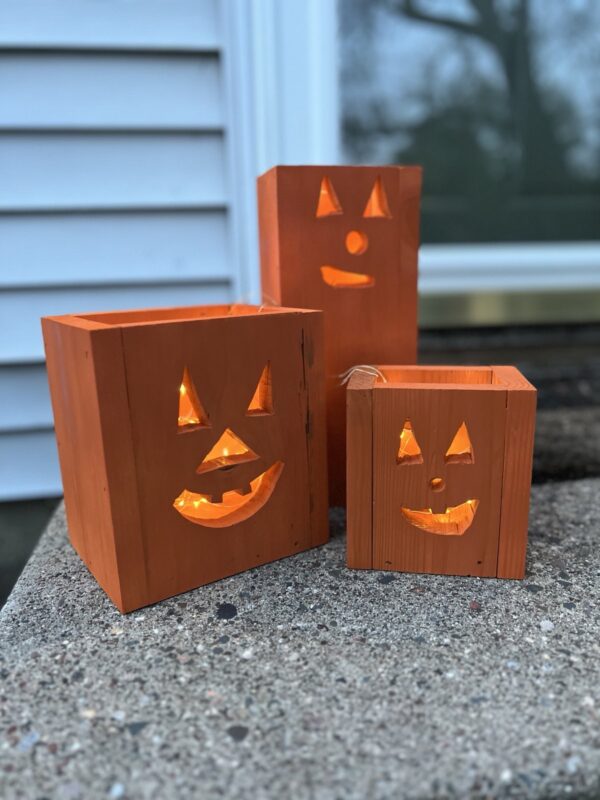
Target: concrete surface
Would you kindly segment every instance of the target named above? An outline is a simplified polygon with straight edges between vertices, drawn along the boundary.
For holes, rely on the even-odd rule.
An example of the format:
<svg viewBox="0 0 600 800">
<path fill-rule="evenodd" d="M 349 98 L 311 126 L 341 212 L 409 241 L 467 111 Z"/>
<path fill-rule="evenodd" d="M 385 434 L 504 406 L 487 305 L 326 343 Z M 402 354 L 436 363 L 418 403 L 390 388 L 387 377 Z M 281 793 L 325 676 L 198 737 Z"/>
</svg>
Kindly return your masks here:
<svg viewBox="0 0 600 800">
<path fill-rule="evenodd" d="M 536 420 L 536 431 L 533 470 L 533 479 L 534 483 L 600 476 L 600 406 L 580 408 L 545 409 L 538 412 Z"/>
<path fill-rule="evenodd" d="M 5 798 L 294 798 L 513 798 L 596 797 L 600 794 L 600 644 L 598 635 L 600 479 L 534 486 L 528 576 L 523 582 L 349 571 L 344 568 L 343 519 L 336 515 L 333 540 L 325 547 L 223 581 L 124 617 L 112 607 L 67 543 L 63 513 L 58 511 L 0 615 L 0 797 Z"/>
</svg>

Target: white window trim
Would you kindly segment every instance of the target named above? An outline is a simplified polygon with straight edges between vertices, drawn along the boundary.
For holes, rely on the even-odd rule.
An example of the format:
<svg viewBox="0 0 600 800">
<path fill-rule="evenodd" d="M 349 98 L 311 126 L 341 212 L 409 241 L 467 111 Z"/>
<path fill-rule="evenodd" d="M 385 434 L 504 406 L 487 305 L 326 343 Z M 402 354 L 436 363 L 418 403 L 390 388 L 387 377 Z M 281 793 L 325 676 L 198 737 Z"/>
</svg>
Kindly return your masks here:
<svg viewBox="0 0 600 800">
<path fill-rule="evenodd" d="M 419 290 L 422 295 L 443 294 L 458 294 L 484 292 L 527 292 L 561 290 L 600 289 L 600 242 L 576 242 L 538 242 L 507 244 L 503 243 L 451 245 L 422 245 L 420 252 Z"/>
<path fill-rule="evenodd" d="M 229 179 L 232 200 L 231 211 L 233 250 L 233 261 L 236 266 L 234 289 L 237 298 L 252 302 L 260 301 L 260 291 L 256 197 L 256 177 L 276 164 L 336 164 L 340 160 L 336 0 L 221 0 L 221 18 L 223 27 L 228 123 Z"/>
<path fill-rule="evenodd" d="M 256 303 L 260 297 L 255 177 L 275 164 L 337 164 L 341 160 L 337 12 L 335 0 L 225 0 L 221 3 L 225 53 L 226 94 L 229 119 L 228 135 L 233 253 L 236 272 L 234 287 L 235 297 Z M 490 292 L 600 289 L 600 242 L 587 242 L 439 245 L 423 245 L 420 252 L 419 289 L 422 296 Z"/>
</svg>

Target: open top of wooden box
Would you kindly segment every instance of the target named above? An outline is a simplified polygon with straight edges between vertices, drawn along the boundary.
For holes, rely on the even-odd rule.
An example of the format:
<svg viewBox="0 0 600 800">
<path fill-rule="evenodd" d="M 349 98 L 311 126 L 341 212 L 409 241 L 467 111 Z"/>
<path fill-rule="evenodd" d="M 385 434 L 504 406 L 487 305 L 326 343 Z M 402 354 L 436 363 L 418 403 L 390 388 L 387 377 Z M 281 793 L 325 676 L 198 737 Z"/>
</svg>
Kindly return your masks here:
<svg viewBox="0 0 600 800">
<path fill-rule="evenodd" d="M 405 387 L 426 385 L 428 389 L 443 389 L 451 386 L 455 388 L 477 386 L 482 388 L 504 390 L 508 388 L 534 388 L 514 366 L 471 366 L 467 367 L 445 366 L 398 366 L 376 365 L 364 368 L 358 367 L 349 381 L 349 388 L 378 389 Z"/>
<path fill-rule="evenodd" d="M 108 327 L 120 327 L 149 324 L 157 324 L 219 318 L 262 315 L 267 314 L 287 314 L 291 313 L 306 314 L 315 313 L 311 310 L 280 307 L 276 306 L 241 304 L 223 304 L 221 305 L 203 305 L 183 307 L 172 307 L 86 313 L 82 314 L 57 316 L 48 318 L 68 324 L 93 329 Z"/>
</svg>

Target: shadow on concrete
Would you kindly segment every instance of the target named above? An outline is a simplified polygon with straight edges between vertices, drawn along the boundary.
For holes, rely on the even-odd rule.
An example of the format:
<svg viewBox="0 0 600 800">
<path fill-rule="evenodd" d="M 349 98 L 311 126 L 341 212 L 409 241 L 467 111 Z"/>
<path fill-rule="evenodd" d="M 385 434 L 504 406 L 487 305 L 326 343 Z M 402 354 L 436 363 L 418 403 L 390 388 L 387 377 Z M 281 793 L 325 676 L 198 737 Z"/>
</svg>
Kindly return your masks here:
<svg viewBox="0 0 600 800">
<path fill-rule="evenodd" d="M 58 498 L 0 503 L 0 607 L 3 605 L 52 514 L 61 500 Z"/>
</svg>

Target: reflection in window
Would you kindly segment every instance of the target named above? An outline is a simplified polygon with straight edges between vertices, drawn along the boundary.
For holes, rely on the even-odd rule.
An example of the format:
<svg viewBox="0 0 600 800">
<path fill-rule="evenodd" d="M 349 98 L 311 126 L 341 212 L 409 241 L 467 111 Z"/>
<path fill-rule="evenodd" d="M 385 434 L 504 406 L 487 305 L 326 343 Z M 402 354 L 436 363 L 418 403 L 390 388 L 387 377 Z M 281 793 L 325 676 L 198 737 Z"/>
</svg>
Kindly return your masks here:
<svg viewBox="0 0 600 800">
<path fill-rule="evenodd" d="M 419 163 L 424 165 L 423 241 L 433 242 L 581 240 L 598 238 L 600 231 L 600 83 L 596 80 L 600 63 L 600 4 L 594 0 L 563 0 L 557 4 L 541 0 L 369 0 L 339 0 L 341 26 L 343 138 L 348 161 L 372 163 Z"/>
</svg>

